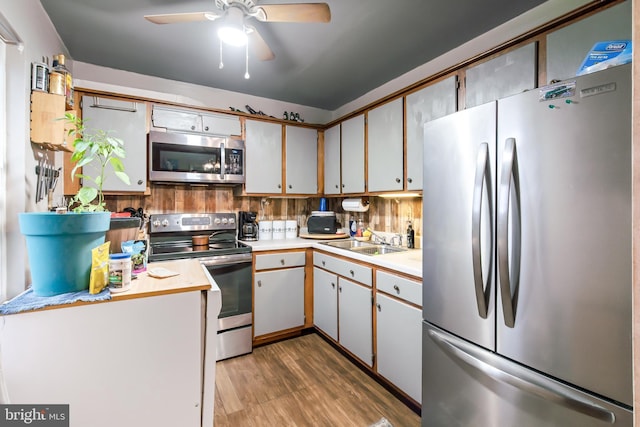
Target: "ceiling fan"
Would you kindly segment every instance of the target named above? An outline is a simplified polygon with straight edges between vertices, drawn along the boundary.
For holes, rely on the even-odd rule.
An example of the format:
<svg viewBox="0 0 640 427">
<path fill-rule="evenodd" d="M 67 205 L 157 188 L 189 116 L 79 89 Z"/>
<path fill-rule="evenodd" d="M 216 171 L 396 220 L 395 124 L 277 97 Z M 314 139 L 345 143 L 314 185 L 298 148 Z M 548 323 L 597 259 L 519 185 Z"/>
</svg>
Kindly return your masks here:
<svg viewBox="0 0 640 427">
<path fill-rule="evenodd" d="M 151 15 L 147 15 L 143 17 L 154 24 L 165 24 L 204 21 L 224 20 L 224 26 L 220 28 L 218 33 L 221 39 L 230 44 L 237 45 L 243 45 L 249 42 L 258 59 L 265 61 L 274 59 L 274 54 L 262 37 L 254 27 L 246 23 L 251 17 L 263 22 L 318 22 L 325 23 L 331 21 L 331 13 L 327 3 L 302 3 L 257 5 L 253 0 L 215 0 L 215 4 L 218 10 L 214 11 Z"/>
</svg>

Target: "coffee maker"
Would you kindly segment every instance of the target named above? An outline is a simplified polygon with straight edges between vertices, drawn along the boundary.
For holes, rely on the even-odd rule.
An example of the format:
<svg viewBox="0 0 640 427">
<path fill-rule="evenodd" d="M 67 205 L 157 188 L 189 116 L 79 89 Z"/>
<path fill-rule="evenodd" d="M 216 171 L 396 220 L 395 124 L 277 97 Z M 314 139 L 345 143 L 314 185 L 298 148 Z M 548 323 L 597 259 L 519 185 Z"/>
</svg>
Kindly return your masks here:
<svg viewBox="0 0 640 427">
<path fill-rule="evenodd" d="M 238 216 L 238 240 L 253 241 L 258 240 L 258 225 L 256 220 L 257 216 L 257 212 L 243 211 L 239 211 Z"/>
</svg>

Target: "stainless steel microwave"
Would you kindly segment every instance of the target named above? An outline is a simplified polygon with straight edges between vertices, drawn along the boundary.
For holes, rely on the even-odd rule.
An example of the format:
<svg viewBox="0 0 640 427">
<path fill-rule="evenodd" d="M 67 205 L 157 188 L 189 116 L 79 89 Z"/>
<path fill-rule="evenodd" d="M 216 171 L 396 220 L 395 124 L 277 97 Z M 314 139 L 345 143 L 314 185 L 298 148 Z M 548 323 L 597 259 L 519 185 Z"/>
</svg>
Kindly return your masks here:
<svg viewBox="0 0 640 427">
<path fill-rule="evenodd" d="M 245 182 L 245 141 L 222 137 L 183 133 L 151 131 L 149 135 L 149 180 L 155 182 L 176 183 L 211 184 L 240 184 Z"/>
</svg>

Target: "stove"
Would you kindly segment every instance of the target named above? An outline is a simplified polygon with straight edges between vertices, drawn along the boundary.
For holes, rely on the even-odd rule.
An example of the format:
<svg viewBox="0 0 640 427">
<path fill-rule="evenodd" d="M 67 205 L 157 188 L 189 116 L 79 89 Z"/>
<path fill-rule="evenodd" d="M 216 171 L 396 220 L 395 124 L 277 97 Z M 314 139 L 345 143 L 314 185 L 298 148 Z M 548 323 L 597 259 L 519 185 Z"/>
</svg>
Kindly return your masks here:
<svg viewBox="0 0 640 427">
<path fill-rule="evenodd" d="M 213 287 L 221 289 L 222 305 L 217 321 L 216 361 L 252 352 L 252 247 L 236 240 L 237 230 L 237 221 L 234 213 L 205 213 L 203 214 L 159 214 L 150 216 L 149 237 L 149 262 L 194 258 L 198 259 L 208 275 Z M 192 245 L 193 236 L 208 236 L 208 244 Z"/>
<path fill-rule="evenodd" d="M 149 262 L 187 258 L 202 258 L 220 255 L 251 253 L 251 247 L 236 240 L 237 224 L 235 213 L 204 213 L 202 214 L 158 214 L 150 216 L 149 243 Z M 192 246 L 192 236 L 209 235 L 209 245 Z"/>
</svg>

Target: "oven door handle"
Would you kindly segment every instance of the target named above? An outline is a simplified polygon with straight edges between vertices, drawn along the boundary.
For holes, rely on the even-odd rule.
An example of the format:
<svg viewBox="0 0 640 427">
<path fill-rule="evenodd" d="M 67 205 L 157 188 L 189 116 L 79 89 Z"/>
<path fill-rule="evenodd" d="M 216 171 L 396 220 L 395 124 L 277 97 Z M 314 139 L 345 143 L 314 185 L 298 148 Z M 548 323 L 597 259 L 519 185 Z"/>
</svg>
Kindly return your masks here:
<svg viewBox="0 0 640 427">
<path fill-rule="evenodd" d="M 252 256 L 250 252 L 246 254 L 221 255 L 203 258 L 199 259 L 200 263 L 206 267 L 211 266 L 216 266 L 248 263 L 249 265 L 252 261 Z"/>
</svg>

